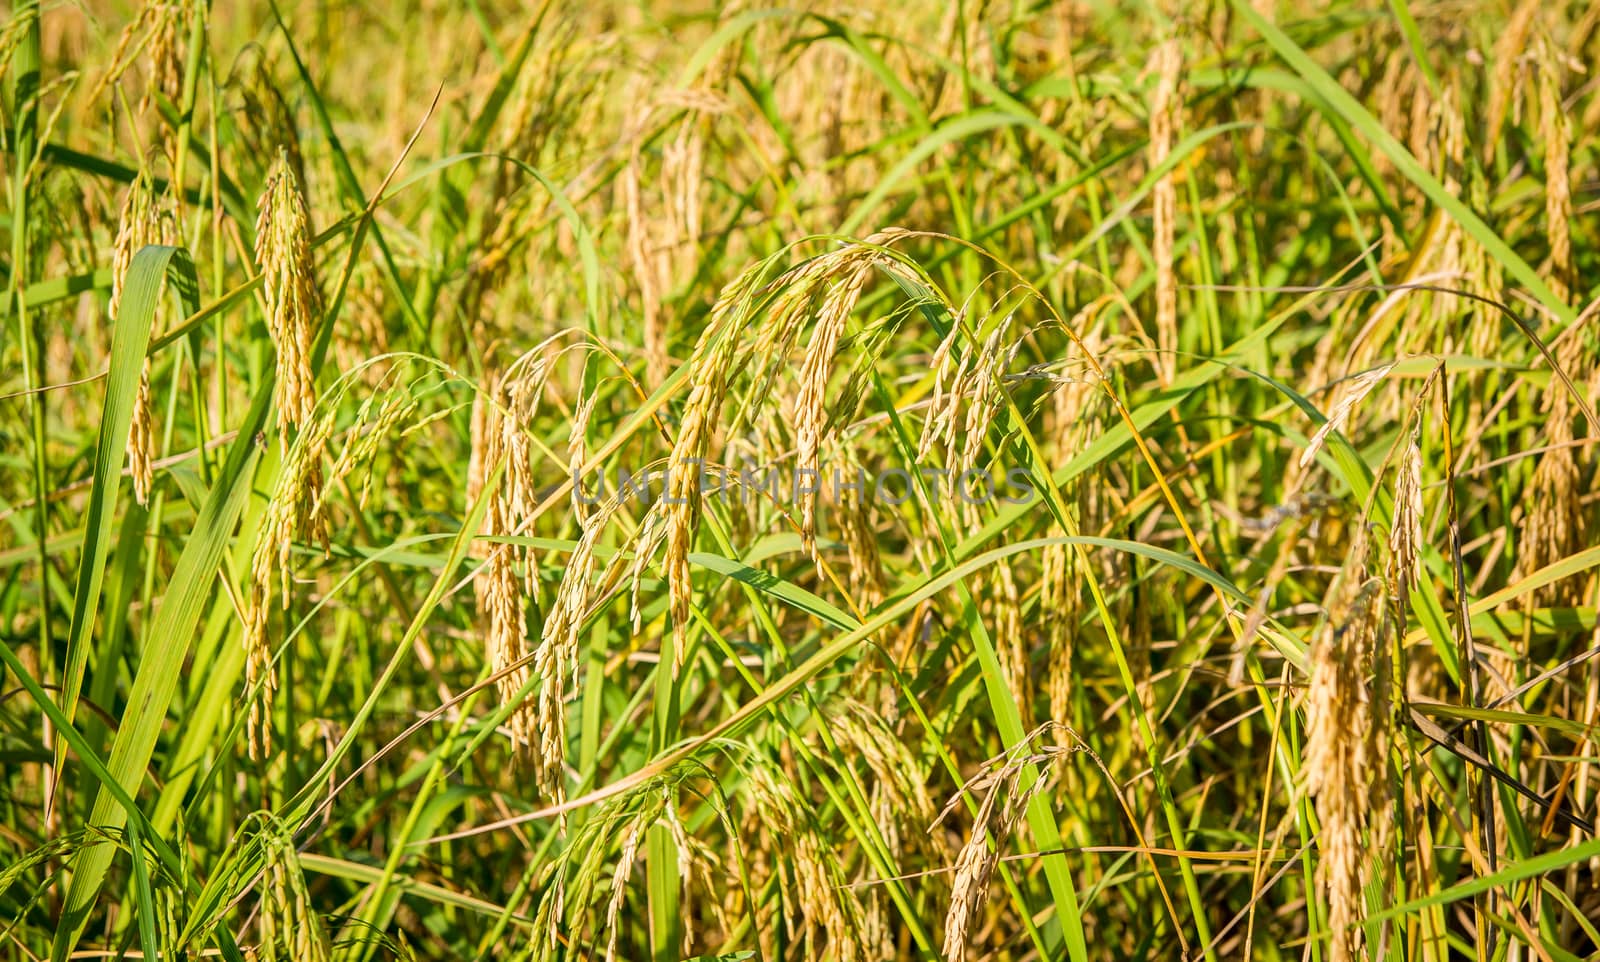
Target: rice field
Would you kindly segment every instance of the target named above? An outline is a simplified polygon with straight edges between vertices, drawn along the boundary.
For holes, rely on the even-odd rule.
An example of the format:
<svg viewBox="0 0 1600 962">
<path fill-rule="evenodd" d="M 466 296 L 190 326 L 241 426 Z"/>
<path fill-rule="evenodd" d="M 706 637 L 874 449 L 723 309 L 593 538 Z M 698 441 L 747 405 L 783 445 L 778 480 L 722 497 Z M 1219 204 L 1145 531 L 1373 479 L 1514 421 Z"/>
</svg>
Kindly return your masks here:
<svg viewBox="0 0 1600 962">
<path fill-rule="evenodd" d="M 1594 443 L 1600 432 L 1600 5 L 1554 0 L 1229 0 L 1121 5 L 1084 0 L 740 3 L 13 0 L 4 18 L 0 388 L 0 958 L 294 960 L 995 960 L 1568 960 L 1600 958 L 1600 503 Z"/>
</svg>

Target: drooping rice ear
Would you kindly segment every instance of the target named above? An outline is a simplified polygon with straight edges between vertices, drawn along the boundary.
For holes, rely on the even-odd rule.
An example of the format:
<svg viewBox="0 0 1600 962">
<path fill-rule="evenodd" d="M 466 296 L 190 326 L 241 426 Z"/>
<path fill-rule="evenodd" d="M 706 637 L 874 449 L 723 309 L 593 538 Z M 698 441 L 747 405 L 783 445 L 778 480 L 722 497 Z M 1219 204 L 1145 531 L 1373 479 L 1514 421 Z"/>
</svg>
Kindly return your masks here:
<svg viewBox="0 0 1600 962">
<path fill-rule="evenodd" d="M 1304 469 L 1311 465 L 1330 434 L 1344 427 L 1357 405 L 1379 385 L 1394 366 L 1389 364 L 1361 373 L 1347 383 L 1324 424 L 1315 432 L 1298 462 L 1300 468 Z"/>
<path fill-rule="evenodd" d="M 1336 583 L 1328 620 L 1312 646 L 1312 668 L 1306 703 L 1307 737 L 1303 769 L 1304 785 L 1314 801 L 1321 829 L 1317 840 L 1321 855 L 1316 877 L 1328 906 L 1329 958 L 1343 962 L 1360 958 L 1365 907 L 1363 892 L 1383 858 L 1377 843 L 1386 837 L 1390 794 L 1384 763 L 1389 745 L 1387 700 L 1379 661 L 1385 651 L 1388 615 L 1381 578 L 1364 578 L 1366 550 L 1358 547 Z"/>
<path fill-rule="evenodd" d="M 251 580 L 246 599 L 243 641 L 247 653 L 246 682 L 252 696 L 248 727 L 251 758 L 264 759 L 271 751 L 270 715 L 277 684 L 267 626 L 275 578 L 282 607 L 286 610 L 292 597 L 292 547 L 298 541 L 318 541 L 327 552 L 330 543 L 326 521 L 316 509 L 324 490 L 322 459 L 334 423 L 331 410 L 307 424 L 288 452 L 269 502 L 251 560 Z"/>
<path fill-rule="evenodd" d="M 320 318 L 321 301 L 310 244 L 310 223 L 304 190 L 286 152 L 281 148 L 259 200 L 255 257 L 263 275 L 263 289 L 268 328 L 276 353 L 275 400 L 283 425 L 298 429 L 310 419 L 316 398 L 310 362 L 315 327 Z M 286 431 L 281 441 L 286 451 L 289 441 Z"/>
<path fill-rule="evenodd" d="M 1544 146 L 1546 231 L 1550 252 L 1550 286 L 1559 298 L 1566 300 L 1575 281 L 1571 235 L 1571 220 L 1573 213 L 1570 166 L 1571 122 L 1563 105 L 1562 82 L 1566 72 L 1566 57 L 1548 37 L 1540 37 L 1535 46 L 1536 59 L 1539 136 Z"/>
<path fill-rule="evenodd" d="M 1421 470 L 1422 461 L 1418 438 L 1421 425 L 1416 425 L 1404 443 L 1395 478 L 1394 510 L 1389 539 L 1389 576 L 1403 611 L 1406 607 L 1407 593 L 1417 585 L 1420 569 L 1419 555 L 1423 536 L 1423 514 Z"/>
<path fill-rule="evenodd" d="M 292 835 L 274 818 L 263 813 L 263 828 L 259 837 L 263 850 L 265 866 L 262 878 L 262 893 L 258 921 L 260 940 L 255 956 L 266 962 L 327 962 L 332 956 L 332 945 L 305 882 L 304 873 Z"/>
</svg>

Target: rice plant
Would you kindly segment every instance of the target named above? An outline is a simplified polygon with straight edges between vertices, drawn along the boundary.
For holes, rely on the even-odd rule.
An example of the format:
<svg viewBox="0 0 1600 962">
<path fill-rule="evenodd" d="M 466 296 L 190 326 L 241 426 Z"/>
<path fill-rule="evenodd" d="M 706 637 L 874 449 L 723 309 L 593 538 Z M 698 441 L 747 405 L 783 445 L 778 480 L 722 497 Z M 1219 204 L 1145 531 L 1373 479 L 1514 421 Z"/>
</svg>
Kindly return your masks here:
<svg viewBox="0 0 1600 962">
<path fill-rule="evenodd" d="M 1125 5 L 1053 0 L 761 4 L 15 0 L 0 30 L 5 198 L 0 375 L 0 956 L 24 961 L 110 958 L 768 960 L 1563 960 L 1600 958 L 1600 619 L 1600 419 L 1600 7 L 1579 2 L 1259 1 Z"/>
</svg>

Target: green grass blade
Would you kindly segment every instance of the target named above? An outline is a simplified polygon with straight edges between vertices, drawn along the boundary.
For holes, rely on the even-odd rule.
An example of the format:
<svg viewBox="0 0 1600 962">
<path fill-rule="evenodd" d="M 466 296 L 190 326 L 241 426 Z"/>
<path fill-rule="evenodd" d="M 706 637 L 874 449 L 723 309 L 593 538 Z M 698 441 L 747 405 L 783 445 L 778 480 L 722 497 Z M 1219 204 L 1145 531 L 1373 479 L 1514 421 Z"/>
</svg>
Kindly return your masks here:
<svg viewBox="0 0 1600 962">
<path fill-rule="evenodd" d="M 59 698 L 63 713 L 69 722 L 74 718 L 102 587 L 106 560 L 110 548 L 122 470 L 148 344 L 162 293 L 168 283 L 186 314 L 197 310 L 198 286 L 192 262 L 185 251 L 178 247 L 152 246 L 139 251 L 131 261 L 123 292 L 121 316 L 115 320 L 111 348 L 111 366 L 105 389 L 95 461 L 95 472 L 85 519 L 84 547 L 77 574 L 67 646 L 67 657 Z M 58 765 L 65 748 L 58 747 Z"/>
</svg>

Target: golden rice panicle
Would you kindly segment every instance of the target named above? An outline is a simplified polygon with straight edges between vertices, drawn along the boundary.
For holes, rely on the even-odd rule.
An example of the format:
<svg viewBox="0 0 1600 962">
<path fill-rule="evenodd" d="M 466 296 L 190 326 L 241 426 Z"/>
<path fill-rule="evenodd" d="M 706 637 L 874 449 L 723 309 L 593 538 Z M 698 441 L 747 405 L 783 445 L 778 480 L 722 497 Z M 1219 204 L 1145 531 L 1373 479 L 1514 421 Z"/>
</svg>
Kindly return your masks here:
<svg viewBox="0 0 1600 962">
<path fill-rule="evenodd" d="M 990 850 L 990 837 L 997 793 L 992 789 L 984 797 L 976 814 L 971 835 L 957 854 L 950 901 L 944 924 L 941 955 L 948 962 L 965 962 L 970 945 L 969 932 L 987 897 L 990 879 L 999 854 Z"/>
<path fill-rule="evenodd" d="M 766 864 L 766 871 L 777 874 L 786 887 L 785 866 L 793 871 L 793 901 L 799 909 L 798 917 L 786 911 L 789 933 L 804 940 L 804 959 L 821 958 L 829 949 L 839 962 L 855 962 L 865 958 L 861 939 L 864 912 L 855 889 L 847 886 L 839 875 L 839 858 L 833 846 L 821 835 L 806 805 L 796 793 L 786 774 L 766 761 L 759 761 L 750 771 L 749 785 L 755 816 L 764 825 L 762 834 L 787 841 L 787 847 L 779 852 L 776 864 Z M 819 935 L 827 942 L 819 946 Z"/>
<path fill-rule="evenodd" d="M 638 535 L 629 575 L 631 586 L 630 616 L 637 632 L 640 624 L 639 587 L 646 566 L 663 542 L 667 546 L 663 564 L 667 577 L 673 637 L 673 672 L 681 667 L 685 654 L 693 591 L 687 559 L 700 519 L 701 466 L 705 464 L 727 392 L 727 381 L 757 283 L 767 266 L 759 262 L 748 267 L 723 289 L 712 309 L 711 318 L 690 359 L 689 389 L 679 430 L 668 463 L 664 497 L 656 503 Z"/>
<path fill-rule="evenodd" d="M 1041 549 L 1038 619 L 1043 623 L 1048 662 L 1043 683 L 1049 706 L 1049 718 L 1063 726 L 1071 716 L 1074 643 L 1083 606 L 1078 555 L 1073 546 L 1054 542 Z M 1086 363 L 1060 376 L 1052 397 L 1048 432 L 1053 438 L 1057 463 L 1065 464 L 1083 450 L 1103 427 L 1106 396 L 1091 368 Z M 1061 490 L 1070 510 L 1076 510 L 1078 524 L 1086 528 L 1097 522 L 1099 485 L 1084 485 L 1080 474 Z M 1098 328 L 1088 328 L 1087 308 L 1071 321 L 1073 328 L 1083 331 L 1083 349 L 1098 357 L 1103 347 Z M 1050 526 L 1053 537 L 1067 534 L 1059 525 Z"/>
<path fill-rule="evenodd" d="M 1560 378 L 1552 376 L 1541 403 L 1544 430 L 1538 444 L 1543 448 L 1521 500 L 1522 511 L 1516 525 L 1517 558 L 1512 579 L 1522 579 L 1545 567 L 1571 556 L 1588 545 L 1588 522 L 1583 503 L 1585 464 L 1580 462 L 1581 452 L 1588 449 L 1574 444 L 1578 437 L 1574 425 L 1588 423 L 1578 413 L 1571 395 Z M 1555 361 L 1581 389 L 1600 372 L 1587 342 L 1600 328 L 1594 323 L 1600 303 L 1596 302 L 1566 331 L 1555 347 Z M 1582 604 L 1584 578 L 1572 575 L 1529 593 L 1529 607 Z"/>
<path fill-rule="evenodd" d="M 1002 559 L 992 566 L 990 579 L 990 618 L 993 634 L 992 640 L 1000 663 L 1001 670 L 1017 703 L 1024 706 L 1032 704 L 1034 693 L 1028 636 L 1025 632 L 1020 596 L 1010 559 Z"/>
<path fill-rule="evenodd" d="M 329 495 L 335 487 L 359 469 L 363 471 L 357 494 L 356 507 L 363 511 L 370 497 L 374 465 L 385 448 L 406 434 L 419 406 L 417 397 L 407 384 L 390 384 L 387 376 L 362 404 L 351 427 L 345 433 L 346 441 L 320 485 L 320 493 L 313 502 L 311 522 L 324 531 L 328 523 Z"/>
<path fill-rule="evenodd" d="M 317 509 L 325 488 L 321 460 L 333 427 L 332 410 L 310 422 L 290 450 L 270 498 L 251 560 L 251 579 L 246 598 L 243 642 L 247 653 L 246 688 L 252 694 L 248 725 L 248 740 L 251 758 L 265 758 L 271 751 L 270 715 L 277 684 L 267 629 L 275 575 L 282 607 L 287 610 L 292 596 L 292 550 L 295 542 L 315 541 L 328 551 L 329 539 L 326 523 Z"/>
<path fill-rule="evenodd" d="M 887 580 L 880 552 L 875 510 L 864 484 L 860 491 L 850 483 L 861 480 L 864 468 L 855 449 L 847 444 L 838 444 L 833 462 L 840 473 L 849 472 L 851 476 L 838 491 L 838 502 L 834 507 L 838 539 L 844 544 L 849 564 L 849 588 L 863 610 L 873 608 L 884 599 L 887 589 Z"/>
<path fill-rule="evenodd" d="M 1393 368 L 1394 364 L 1387 364 L 1364 372 L 1346 381 L 1326 421 L 1314 434 L 1298 462 L 1300 469 L 1309 468 L 1329 436 L 1335 431 L 1343 430 L 1355 409 L 1384 379 Z"/>
<path fill-rule="evenodd" d="M 1405 610 L 1408 592 L 1417 586 L 1420 570 L 1420 550 L 1423 538 L 1422 459 L 1419 445 L 1420 423 L 1413 427 L 1404 444 L 1397 467 L 1394 492 L 1394 511 L 1389 537 L 1389 579 L 1401 609 Z"/>
<path fill-rule="evenodd" d="M 1039 617 L 1043 620 L 1048 661 L 1044 681 L 1050 719 L 1064 724 L 1071 716 L 1071 699 L 1073 688 L 1073 657 L 1077 626 L 1082 607 L 1077 574 L 1077 558 L 1072 546 L 1058 543 L 1045 546 L 1041 554 Z"/>
<path fill-rule="evenodd" d="M 517 569 L 518 547 L 503 540 L 490 541 L 486 560 L 474 576 L 476 603 L 485 625 L 485 654 L 494 675 L 497 693 L 505 703 L 518 697 L 530 675 L 526 661 L 527 601 Z M 510 480 L 508 439 L 519 434 L 510 424 L 510 392 L 504 381 L 494 381 L 480 392 L 485 401 L 479 422 L 482 433 L 473 443 L 480 457 L 480 497 L 487 499 L 482 534 L 498 540 L 518 534 Z M 528 756 L 537 738 L 537 722 L 526 699 L 507 721 L 514 758 L 521 760 Z"/>
<path fill-rule="evenodd" d="M 500 384 L 504 417 L 498 422 L 501 434 L 500 451 L 506 461 L 502 486 L 505 500 L 507 535 L 527 534 L 526 528 L 537 514 L 540 506 L 539 481 L 534 469 L 542 453 L 531 437 L 532 427 L 541 407 L 554 364 L 549 351 L 552 340 L 546 340 L 517 359 L 508 369 Z M 526 562 L 524 583 L 527 595 L 535 595 L 538 589 L 537 571 L 531 547 L 519 546 L 516 551 L 518 559 Z"/>
<path fill-rule="evenodd" d="M 617 189 L 627 228 L 624 246 L 632 269 L 629 275 L 637 284 L 642 318 L 642 338 L 646 361 L 646 384 L 654 388 L 665 378 L 669 360 L 662 302 L 663 276 L 670 271 L 665 252 L 652 239 L 652 222 L 647 216 L 642 195 L 643 165 L 641 157 L 643 145 L 636 139 L 631 150 L 628 164 L 624 167 L 617 181 Z M 652 111 L 642 110 L 633 127 L 642 134 Z"/>
<path fill-rule="evenodd" d="M 946 461 L 956 428 L 955 422 L 959 408 L 959 400 L 967 385 L 971 351 L 955 351 L 957 342 L 962 336 L 962 322 L 965 310 L 953 313 L 953 323 L 931 359 L 931 366 L 935 372 L 935 382 L 927 416 L 919 439 L 917 455 L 919 461 L 925 460 L 940 446 L 946 451 Z"/>
<path fill-rule="evenodd" d="M 956 341 L 965 337 L 959 320 L 964 311 L 954 313 L 956 321 L 936 352 L 932 362 L 936 371 L 934 391 L 918 446 L 919 461 L 936 451 L 941 454 L 952 479 L 973 468 L 981 455 L 988 430 L 1004 401 L 1004 376 L 1019 346 L 1011 337 L 1012 314 L 1005 314 L 990 330 L 980 346 L 963 348 L 956 358 Z"/>
<path fill-rule="evenodd" d="M 1156 368 L 1163 384 L 1170 382 L 1175 375 L 1178 342 L 1177 283 L 1175 267 L 1176 178 L 1174 172 L 1169 171 L 1158 179 L 1153 189 L 1153 232 L 1152 251 L 1156 268 L 1156 324 L 1158 352 Z M 1148 166 L 1153 171 L 1169 159 L 1176 131 L 1181 122 L 1183 104 L 1180 86 L 1183 58 L 1180 40 L 1173 36 L 1159 43 L 1151 53 L 1146 69 L 1156 80 L 1149 110 L 1148 131 L 1149 135 Z"/>
<path fill-rule="evenodd" d="M 1491 160 L 1501 141 L 1502 130 L 1508 110 L 1518 103 L 1522 80 L 1522 61 L 1536 18 L 1545 5 L 1541 0 L 1521 0 L 1495 42 L 1493 53 L 1493 71 L 1490 84 L 1490 98 L 1486 113 L 1485 137 L 1483 141 L 1486 161 Z"/>
<path fill-rule="evenodd" d="M 986 762 L 983 768 L 963 785 L 935 818 L 930 831 L 957 808 L 963 795 L 982 792 L 971 834 L 956 857 L 950 900 L 944 924 L 942 954 L 946 962 L 964 962 L 971 947 L 972 929 L 988 898 L 990 881 L 1001 856 L 1002 841 L 1011 834 L 1030 801 L 1054 783 L 1048 775 L 1035 772 L 1030 784 L 1023 784 L 1029 766 L 1053 760 L 1068 749 L 1046 747 L 1036 752 L 1031 746 L 1036 738 L 1057 725 L 1047 723 L 1030 732 L 1011 750 Z"/>
<path fill-rule="evenodd" d="M 281 151 L 287 154 L 289 168 L 303 180 L 305 168 L 295 116 L 273 78 L 264 48 L 252 44 L 241 52 L 229 71 L 228 92 L 239 97 L 241 109 L 233 111 L 233 118 L 244 148 L 237 156 L 249 163 L 254 171 L 270 168 L 276 161 Z"/>
<path fill-rule="evenodd" d="M 1006 401 L 1004 382 L 1008 370 L 1021 342 L 1012 342 L 1011 329 L 1014 316 L 1008 313 L 991 331 L 978 351 L 969 386 L 971 394 L 962 423 L 962 440 L 953 463 L 947 461 L 953 486 L 974 469 L 982 455 L 989 430 Z M 981 514 L 980 508 L 988 499 L 986 491 L 965 491 L 958 497 L 966 524 L 973 527 L 979 525 Z"/>
<path fill-rule="evenodd" d="M 497 406 L 499 377 L 491 368 L 484 372 L 482 385 L 474 393 L 469 422 L 469 451 L 465 492 L 465 502 L 470 508 L 486 495 L 487 486 L 500 458 L 500 416 Z M 474 596 L 478 621 L 486 621 L 489 615 L 490 570 L 488 565 L 480 565 L 473 573 Z"/>
<path fill-rule="evenodd" d="M 1541 36 L 1535 44 L 1539 135 L 1544 146 L 1546 231 L 1550 250 L 1550 283 L 1557 296 L 1566 301 L 1576 279 L 1574 271 L 1571 231 L 1573 208 L 1571 192 L 1570 156 L 1572 134 L 1571 123 L 1563 103 L 1563 81 L 1567 68 L 1567 55 L 1547 36 Z"/>
<path fill-rule="evenodd" d="M 541 503 L 535 470 L 540 453 L 531 435 L 554 365 L 553 336 L 525 353 L 482 389 L 473 416 L 469 484 L 487 498 L 483 534 L 491 539 L 486 560 L 474 577 L 474 591 L 479 614 L 485 625 L 485 649 L 501 701 L 515 704 L 507 723 L 515 761 L 531 765 L 538 789 L 557 803 L 565 798 L 566 691 L 576 683 L 577 635 L 587 600 L 587 585 L 593 566 L 593 541 L 603 520 L 580 508 L 584 531 L 536 646 L 530 648 L 528 626 L 530 599 L 540 591 L 538 558 L 531 546 L 506 540 L 528 535 Z M 591 398 L 580 403 L 568 458 L 583 459 Z M 540 683 L 523 695 L 535 673 Z"/>
<path fill-rule="evenodd" d="M 605 962 L 613 962 L 616 956 L 617 937 L 621 929 L 620 914 L 628 884 L 641 842 L 653 819 L 648 817 L 648 810 L 641 809 L 632 816 L 621 829 L 622 843 L 621 850 L 613 869 L 613 875 L 606 910 L 606 929 L 609 933 L 605 953 Z"/>
<path fill-rule="evenodd" d="M 927 776 L 911 751 L 897 735 L 879 712 L 854 699 L 844 699 L 837 704 L 841 711 L 833 715 L 834 733 L 841 743 L 849 747 L 853 757 L 858 757 L 872 773 L 874 794 L 881 793 L 893 815 L 893 820 L 880 823 L 892 854 L 900 851 L 901 829 L 914 825 L 926 826 L 936 813 L 927 786 Z"/>
<path fill-rule="evenodd" d="M 281 148 L 259 199 L 255 257 L 263 276 L 263 291 L 269 332 L 277 353 L 275 399 L 283 424 L 298 429 L 310 419 L 316 398 L 311 362 L 314 332 L 322 308 L 310 244 L 311 234 L 305 194 L 298 175 L 289 162 L 287 152 Z M 282 442 L 286 449 L 289 440 L 286 435 Z"/>
<path fill-rule="evenodd" d="M 846 323 L 871 273 L 873 259 L 870 255 L 858 263 L 852 257 L 839 267 L 819 301 L 816 320 L 799 375 L 800 383 L 796 407 L 797 472 L 810 472 L 814 478 L 820 472 L 819 455 L 828 419 L 827 390 Z M 816 493 L 814 484 L 801 499 L 802 541 L 806 551 L 816 558 Z"/>
<path fill-rule="evenodd" d="M 1358 545 L 1334 586 L 1329 619 L 1313 642 L 1311 676 L 1306 701 L 1307 732 L 1303 774 L 1305 788 L 1313 798 L 1321 830 L 1317 839 L 1321 858 L 1315 876 L 1328 907 L 1327 929 L 1332 933 L 1328 957 L 1335 962 L 1347 962 L 1361 957 L 1362 933 L 1359 923 L 1366 917 L 1363 890 L 1381 865 L 1388 832 L 1390 796 L 1386 768 L 1388 745 L 1387 673 L 1382 670 L 1389 616 L 1381 579 L 1364 577 L 1366 548 Z"/>
<path fill-rule="evenodd" d="M 185 65 L 184 28 L 190 16 L 197 15 L 190 0 L 148 0 L 135 18 L 122 29 L 107 69 L 90 93 L 89 100 L 96 100 L 109 88 L 118 83 L 136 62 L 142 65 L 146 83 L 134 108 L 139 116 L 148 116 L 159 94 L 177 107 L 181 98 Z M 157 150 L 170 148 L 170 127 L 157 118 L 150 128 Z"/>
<path fill-rule="evenodd" d="M 596 389 L 580 400 L 574 412 L 567 447 L 567 462 L 570 476 L 574 481 L 570 495 L 574 515 L 582 523 L 588 521 L 591 506 L 580 484 L 582 479 L 581 474 L 589 457 L 587 433 L 600 392 Z"/>
<path fill-rule="evenodd" d="M 868 810 L 883 839 L 892 866 L 901 866 L 909 841 L 926 840 L 925 844 L 911 846 L 942 862 L 949 853 L 931 842 L 944 836 L 927 837 L 920 832 L 934 816 L 935 809 L 927 790 L 925 774 L 903 742 L 895 735 L 881 715 L 860 702 L 847 698 L 840 706 L 844 711 L 832 715 L 834 734 L 848 757 L 861 759 L 872 775 L 868 797 Z M 894 957 L 890 899 L 882 886 L 869 886 L 863 896 L 861 942 L 879 958 Z"/>
<path fill-rule="evenodd" d="M 140 175 L 130 186 L 122 203 L 118 230 L 113 245 L 110 310 L 114 324 L 119 317 L 122 295 L 134 255 L 147 244 L 171 245 L 176 243 L 177 233 L 176 219 L 170 198 L 157 199 L 148 175 Z M 150 363 L 147 357 L 143 364 L 136 397 L 128 444 L 129 467 L 136 499 L 141 504 L 147 504 L 153 481 L 153 464 L 155 441 L 155 427 L 151 404 Z"/>
</svg>

